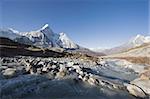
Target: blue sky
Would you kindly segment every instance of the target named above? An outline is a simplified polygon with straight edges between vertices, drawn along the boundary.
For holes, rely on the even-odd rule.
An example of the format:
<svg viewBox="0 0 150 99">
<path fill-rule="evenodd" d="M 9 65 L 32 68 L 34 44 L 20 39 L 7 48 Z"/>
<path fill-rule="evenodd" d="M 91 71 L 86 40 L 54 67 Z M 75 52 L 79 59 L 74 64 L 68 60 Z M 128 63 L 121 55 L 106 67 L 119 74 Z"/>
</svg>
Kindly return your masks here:
<svg viewBox="0 0 150 99">
<path fill-rule="evenodd" d="M 36 30 L 46 23 L 48 23 L 54 32 L 58 33 L 60 32 L 64 32 L 75 42 L 82 46 L 92 48 L 96 48 L 98 47 L 103 48 L 107 48 L 116 46 L 121 44 L 138 34 L 147 35 L 149 31 L 148 18 L 149 17 L 148 13 L 149 5 L 148 0 L 0 0 L 0 27 L 10 27 L 20 31 L 25 31 Z"/>
</svg>

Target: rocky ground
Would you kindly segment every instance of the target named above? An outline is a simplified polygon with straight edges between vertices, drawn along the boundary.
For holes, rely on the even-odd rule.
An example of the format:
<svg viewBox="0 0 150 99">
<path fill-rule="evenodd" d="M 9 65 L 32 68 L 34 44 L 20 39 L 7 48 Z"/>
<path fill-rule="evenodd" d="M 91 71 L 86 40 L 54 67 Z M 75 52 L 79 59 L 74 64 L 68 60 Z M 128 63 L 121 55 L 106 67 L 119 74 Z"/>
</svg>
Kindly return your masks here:
<svg viewBox="0 0 150 99">
<path fill-rule="evenodd" d="M 149 87 L 150 80 L 149 67 L 145 65 L 134 64 L 122 59 L 100 59 L 96 61 L 92 61 L 88 60 L 71 58 L 45 58 L 25 56 L 15 56 L 13 57 L 1 57 L 0 60 L 1 64 L 0 65 L 0 93 L 1 99 L 50 99 L 48 98 L 57 99 L 121 99 L 119 98 L 126 99 L 131 99 L 142 98 L 149 99 L 150 91 L 150 85 Z"/>
</svg>

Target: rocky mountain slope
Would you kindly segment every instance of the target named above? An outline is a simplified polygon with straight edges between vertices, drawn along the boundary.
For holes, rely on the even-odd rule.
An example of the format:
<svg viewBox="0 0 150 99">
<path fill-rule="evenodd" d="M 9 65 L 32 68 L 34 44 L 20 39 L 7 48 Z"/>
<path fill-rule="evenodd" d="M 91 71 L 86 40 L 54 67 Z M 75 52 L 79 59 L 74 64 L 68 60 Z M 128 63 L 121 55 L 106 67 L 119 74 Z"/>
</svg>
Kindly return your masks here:
<svg viewBox="0 0 150 99">
<path fill-rule="evenodd" d="M 126 56 L 131 57 L 150 57 L 150 43 L 146 43 L 140 46 L 135 47 L 127 50 L 123 52 L 118 54 L 110 55 L 108 56 L 117 56 L 120 57 L 118 56 L 122 57 L 120 56 L 124 57 L 128 57 Z"/>
<path fill-rule="evenodd" d="M 67 53 L 59 51 L 59 52 L 54 51 L 49 49 L 42 49 L 31 45 L 23 44 L 16 42 L 7 38 L 1 37 L 0 38 L 0 55 L 1 57 L 8 56 L 8 57 L 11 56 L 21 56 L 19 55 L 24 56 L 28 56 L 43 57 L 64 57 Z"/>
<path fill-rule="evenodd" d="M 149 64 L 150 66 L 150 43 L 146 43 L 140 46 L 129 49 L 128 50 L 121 53 L 111 55 L 105 56 L 103 57 L 111 58 L 115 58 L 124 59 L 134 63 L 141 64 Z"/>
</svg>

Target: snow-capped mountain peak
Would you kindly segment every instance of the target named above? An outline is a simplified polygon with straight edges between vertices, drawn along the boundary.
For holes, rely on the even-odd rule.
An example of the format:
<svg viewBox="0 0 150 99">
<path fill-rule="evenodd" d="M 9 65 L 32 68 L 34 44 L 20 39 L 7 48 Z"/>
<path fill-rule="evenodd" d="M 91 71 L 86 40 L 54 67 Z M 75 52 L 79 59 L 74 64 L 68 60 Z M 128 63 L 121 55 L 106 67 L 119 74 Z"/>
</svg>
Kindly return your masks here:
<svg viewBox="0 0 150 99">
<path fill-rule="evenodd" d="M 145 37 L 145 41 L 146 43 L 150 42 L 150 36 L 146 36 L 148 37 Z"/>
<path fill-rule="evenodd" d="M 41 29 L 42 30 L 49 28 L 49 24 L 45 24 Z"/>
<path fill-rule="evenodd" d="M 9 29 L 0 29 L 0 37 L 3 37 L 8 38 L 12 40 L 16 39 L 14 38 L 22 37 L 20 35 L 16 33 L 17 32 L 12 29 L 8 28 Z"/>
<path fill-rule="evenodd" d="M 42 28 L 37 31 L 37 32 L 41 32 L 45 35 L 46 35 L 48 39 L 52 39 L 52 36 L 55 35 L 51 28 L 50 28 L 48 24 L 45 24 Z"/>
<path fill-rule="evenodd" d="M 109 49 L 107 49 L 103 51 L 102 52 L 108 55 L 110 54 L 114 54 L 123 52 L 129 50 L 129 49 L 137 47 L 142 45 L 146 43 L 150 43 L 150 36 L 144 36 L 139 34 L 134 37 L 130 39 L 130 40 L 123 44 L 119 46 Z"/>
<path fill-rule="evenodd" d="M 131 43 L 135 46 L 139 46 L 145 43 L 149 43 L 150 41 L 150 36 L 145 36 L 138 34 L 138 35 L 129 41 L 129 43 Z"/>
<path fill-rule="evenodd" d="M 49 32 L 53 32 L 49 26 L 49 24 L 45 24 L 45 26 L 44 24 L 42 28 L 37 31 L 39 31 L 44 32 L 42 31 Z"/>
<path fill-rule="evenodd" d="M 9 28 L 6 30 L 0 30 L 0 37 L 4 37 L 9 38 L 16 41 L 23 43 L 25 42 L 26 43 L 30 42 L 30 44 L 32 44 L 36 46 L 43 47 L 55 47 L 68 48 L 72 48 L 70 49 L 74 48 L 74 49 L 78 48 L 78 45 L 74 43 L 71 39 L 69 39 L 67 35 L 64 33 L 63 32 L 59 34 L 53 32 L 51 28 L 50 28 L 48 24 L 45 24 L 44 26 L 39 29 L 35 31 L 25 32 L 20 32 L 11 28 Z"/>
<path fill-rule="evenodd" d="M 14 33 L 19 34 L 19 31 L 16 30 L 12 28 L 7 28 Z"/>
<path fill-rule="evenodd" d="M 65 36 L 67 35 L 63 32 L 59 33 L 60 36 Z"/>
<path fill-rule="evenodd" d="M 64 32 L 60 32 L 62 33 L 59 33 L 59 39 L 61 43 L 61 46 L 64 46 L 66 48 L 78 48 L 78 45 L 73 42 Z"/>
<path fill-rule="evenodd" d="M 139 34 L 133 38 L 133 42 L 140 41 L 144 41 L 145 39 L 146 38 L 142 35 Z"/>
</svg>

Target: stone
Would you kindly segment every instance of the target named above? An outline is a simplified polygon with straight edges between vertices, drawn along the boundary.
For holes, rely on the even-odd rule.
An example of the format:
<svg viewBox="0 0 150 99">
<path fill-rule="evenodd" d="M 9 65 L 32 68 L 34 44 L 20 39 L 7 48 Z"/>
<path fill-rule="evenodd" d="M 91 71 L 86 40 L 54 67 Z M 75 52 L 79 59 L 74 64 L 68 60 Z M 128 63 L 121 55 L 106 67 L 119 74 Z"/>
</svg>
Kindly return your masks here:
<svg viewBox="0 0 150 99">
<path fill-rule="evenodd" d="M 24 62 L 26 66 L 25 71 L 26 69 L 26 72 L 30 71 L 30 70 L 32 66 L 30 65 L 31 64 L 25 61 Z"/>
<path fill-rule="evenodd" d="M 42 67 L 46 64 L 42 61 L 39 61 L 36 66 L 38 68 Z"/>
<path fill-rule="evenodd" d="M 74 69 L 73 68 L 69 68 L 68 71 L 73 71 Z"/>
<path fill-rule="evenodd" d="M 84 75 L 84 72 L 82 71 L 77 72 L 82 76 Z"/>
<path fill-rule="evenodd" d="M 74 65 L 74 62 L 69 62 L 68 61 L 67 66 L 71 66 L 70 67 Z"/>
<path fill-rule="evenodd" d="M 62 77 L 66 76 L 66 72 L 65 71 L 61 71 L 56 74 L 56 78 L 64 78 Z"/>
<path fill-rule="evenodd" d="M 52 66 L 51 62 L 50 64 L 49 62 L 47 65 L 48 68 L 51 68 Z"/>
<path fill-rule="evenodd" d="M 54 60 L 53 63 L 57 63 L 58 62 Z"/>
<path fill-rule="evenodd" d="M 84 78 L 80 75 L 77 77 L 82 80 Z"/>
<path fill-rule="evenodd" d="M 59 71 L 67 71 L 67 67 L 66 69 L 65 65 L 60 64 L 60 68 Z"/>
<path fill-rule="evenodd" d="M 4 70 L 3 75 L 7 78 L 11 78 L 16 76 L 16 69 L 10 68 L 6 68 L 8 69 Z"/>
<path fill-rule="evenodd" d="M 47 67 L 43 67 L 42 70 L 43 72 L 47 72 L 47 70 L 48 72 Z"/>
<path fill-rule="evenodd" d="M 37 71 L 37 69 L 35 68 L 31 68 L 30 70 L 30 74 L 35 74 Z"/>
<path fill-rule="evenodd" d="M 148 70 L 144 71 L 144 72 L 140 74 L 140 78 L 143 79 L 145 79 L 150 80 L 150 70 Z"/>
<path fill-rule="evenodd" d="M 95 79 L 91 77 L 87 80 L 89 84 L 94 85 L 95 85 Z"/>
<path fill-rule="evenodd" d="M 84 76 L 82 80 L 85 81 L 86 81 L 90 78 L 88 76 Z"/>
<path fill-rule="evenodd" d="M 37 68 L 37 72 L 35 73 L 39 74 L 43 73 L 40 71 L 42 71 L 41 68 Z"/>
<path fill-rule="evenodd" d="M 128 89 L 129 93 L 137 97 L 145 98 L 146 96 L 146 95 L 142 90 L 142 89 L 134 85 L 130 84 L 127 85 L 127 91 Z"/>
<path fill-rule="evenodd" d="M 144 79 L 138 78 L 134 80 L 131 82 L 131 83 L 141 88 L 146 94 L 150 95 L 150 80 L 148 79 Z"/>
<path fill-rule="evenodd" d="M 8 68 L 7 66 L 0 66 L 0 72 Z"/>
<path fill-rule="evenodd" d="M 53 70 L 54 68 L 58 68 L 57 67 L 56 65 L 52 65 Z"/>
</svg>

